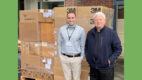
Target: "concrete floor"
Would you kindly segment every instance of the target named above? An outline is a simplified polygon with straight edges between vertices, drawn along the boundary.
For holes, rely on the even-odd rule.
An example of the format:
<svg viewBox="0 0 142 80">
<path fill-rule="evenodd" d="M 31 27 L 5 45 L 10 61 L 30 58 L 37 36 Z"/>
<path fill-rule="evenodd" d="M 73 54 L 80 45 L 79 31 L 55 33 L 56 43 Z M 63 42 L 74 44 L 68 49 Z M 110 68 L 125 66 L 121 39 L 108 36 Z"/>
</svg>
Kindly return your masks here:
<svg viewBox="0 0 142 80">
<path fill-rule="evenodd" d="M 115 64 L 114 71 L 115 69 L 114 73 L 115 77 L 114 75 L 114 80 L 124 80 L 124 60 L 125 59 L 121 58 L 117 60 Z"/>
</svg>

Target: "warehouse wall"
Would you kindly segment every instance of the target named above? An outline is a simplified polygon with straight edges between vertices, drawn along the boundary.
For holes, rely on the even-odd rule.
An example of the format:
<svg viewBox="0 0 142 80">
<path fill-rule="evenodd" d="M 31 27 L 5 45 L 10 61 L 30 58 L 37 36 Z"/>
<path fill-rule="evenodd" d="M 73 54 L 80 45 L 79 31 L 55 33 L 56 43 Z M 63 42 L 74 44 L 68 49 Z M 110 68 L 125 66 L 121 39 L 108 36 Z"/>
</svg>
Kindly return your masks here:
<svg viewBox="0 0 142 80">
<path fill-rule="evenodd" d="M 38 0 L 24 0 L 24 10 L 33 10 L 38 9 Z"/>
<path fill-rule="evenodd" d="M 121 56 L 121 57 L 124 56 L 124 19 L 117 19 L 117 32 L 121 41 L 122 46 L 123 50 Z"/>
<path fill-rule="evenodd" d="M 65 6 L 104 6 L 112 8 L 113 6 L 113 0 L 65 0 Z"/>
</svg>

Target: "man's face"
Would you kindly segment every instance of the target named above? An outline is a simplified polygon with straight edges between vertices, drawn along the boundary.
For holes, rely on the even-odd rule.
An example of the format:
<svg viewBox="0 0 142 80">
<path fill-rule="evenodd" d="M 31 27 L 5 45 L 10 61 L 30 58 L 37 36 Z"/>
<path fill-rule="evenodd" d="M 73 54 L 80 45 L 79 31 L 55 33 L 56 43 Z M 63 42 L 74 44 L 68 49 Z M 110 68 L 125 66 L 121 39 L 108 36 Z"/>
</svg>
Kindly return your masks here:
<svg viewBox="0 0 142 80">
<path fill-rule="evenodd" d="M 97 29 L 102 29 L 104 27 L 105 23 L 105 19 L 102 15 L 98 15 L 94 18 L 94 22 Z"/>
<path fill-rule="evenodd" d="M 73 13 L 69 13 L 67 16 L 67 21 L 69 25 L 73 25 L 75 22 L 75 14 Z"/>
</svg>

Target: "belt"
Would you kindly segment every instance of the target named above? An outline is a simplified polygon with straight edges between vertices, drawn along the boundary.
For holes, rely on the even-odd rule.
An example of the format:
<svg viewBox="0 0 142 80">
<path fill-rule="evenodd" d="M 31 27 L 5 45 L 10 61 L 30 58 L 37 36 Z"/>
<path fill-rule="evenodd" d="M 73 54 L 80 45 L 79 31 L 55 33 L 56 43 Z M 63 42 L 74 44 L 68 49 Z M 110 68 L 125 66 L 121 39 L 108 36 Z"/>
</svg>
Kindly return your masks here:
<svg viewBox="0 0 142 80">
<path fill-rule="evenodd" d="M 81 53 L 80 53 L 73 55 L 68 55 L 64 53 L 61 53 L 65 56 L 70 57 L 80 57 L 81 55 Z"/>
</svg>

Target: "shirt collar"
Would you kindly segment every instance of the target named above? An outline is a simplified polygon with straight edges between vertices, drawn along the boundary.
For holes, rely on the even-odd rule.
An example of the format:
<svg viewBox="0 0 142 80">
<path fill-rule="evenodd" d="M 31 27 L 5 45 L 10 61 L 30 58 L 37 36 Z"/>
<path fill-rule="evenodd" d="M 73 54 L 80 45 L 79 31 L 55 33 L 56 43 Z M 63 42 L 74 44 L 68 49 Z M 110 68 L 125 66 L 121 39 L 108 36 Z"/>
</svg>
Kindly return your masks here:
<svg viewBox="0 0 142 80">
<path fill-rule="evenodd" d="M 70 27 L 74 29 L 76 26 L 76 24 L 71 25 L 73 27 Z M 68 24 L 67 24 L 66 28 L 68 29 L 70 25 Z"/>
<path fill-rule="evenodd" d="M 97 30 L 96 26 L 95 29 L 96 32 L 101 32 L 105 29 L 105 25 L 101 30 Z"/>
</svg>

